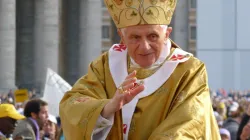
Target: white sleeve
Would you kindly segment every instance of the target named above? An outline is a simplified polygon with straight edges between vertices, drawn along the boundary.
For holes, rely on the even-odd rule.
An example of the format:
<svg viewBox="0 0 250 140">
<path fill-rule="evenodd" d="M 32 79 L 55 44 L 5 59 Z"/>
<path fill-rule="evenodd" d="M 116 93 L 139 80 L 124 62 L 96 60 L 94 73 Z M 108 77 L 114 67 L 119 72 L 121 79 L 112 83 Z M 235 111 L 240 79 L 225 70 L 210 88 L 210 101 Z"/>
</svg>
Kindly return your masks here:
<svg viewBox="0 0 250 140">
<path fill-rule="evenodd" d="M 105 140 L 107 137 L 113 125 L 114 119 L 114 115 L 111 117 L 107 119 L 104 118 L 100 115 L 98 118 L 97 122 L 92 134 L 92 140 Z"/>
</svg>

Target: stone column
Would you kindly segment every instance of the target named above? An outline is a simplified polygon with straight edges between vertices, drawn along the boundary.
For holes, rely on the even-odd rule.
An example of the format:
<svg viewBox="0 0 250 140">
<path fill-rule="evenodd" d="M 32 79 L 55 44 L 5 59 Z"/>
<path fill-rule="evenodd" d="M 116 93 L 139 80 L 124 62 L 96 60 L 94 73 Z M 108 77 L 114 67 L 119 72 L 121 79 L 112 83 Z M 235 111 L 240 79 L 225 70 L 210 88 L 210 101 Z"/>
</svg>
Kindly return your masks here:
<svg viewBox="0 0 250 140">
<path fill-rule="evenodd" d="M 58 72 L 58 68 L 59 62 L 58 64 L 59 52 L 59 0 L 44 0 L 45 4 L 44 5 L 44 43 L 45 57 L 44 55 L 45 63 L 45 69 L 50 68 L 56 72 Z"/>
<path fill-rule="evenodd" d="M 102 21 L 101 14 L 102 9 L 101 8 L 101 4 L 100 0 L 81 0 L 80 20 L 80 49 L 79 53 L 80 53 L 79 57 L 80 61 L 79 60 L 80 70 L 80 74 L 82 75 L 86 74 L 89 64 L 92 61 L 98 56 L 101 54 L 101 29 Z"/>
<path fill-rule="evenodd" d="M 15 53 L 16 55 L 15 49 L 16 39 L 15 28 L 15 24 L 16 20 L 15 16 L 16 1 L 14 0 L 0 0 L 0 93 L 2 92 L 6 92 L 10 89 L 16 88 L 15 87 Z"/>
<path fill-rule="evenodd" d="M 17 0 L 16 3 L 16 55 L 16 86 L 20 88 L 26 88 L 30 89 L 34 88 L 34 82 L 35 84 L 34 77 L 34 0 Z"/>
<path fill-rule="evenodd" d="M 36 0 L 35 3 L 35 57 L 35 68 L 36 84 L 37 88 L 43 90 L 45 82 L 47 68 L 51 68 L 52 70 L 56 72 L 58 71 L 59 43 L 59 25 L 58 27 L 59 21 L 59 0 Z"/>
<path fill-rule="evenodd" d="M 65 74 L 65 80 L 71 84 L 72 86 L 81 76 L 79 73 L 79 56 L 81 55 L 79 52 L 80 45 L 79 44 L 80 40 L 79 36 L 80 32 L 79 28 L 80 26 L 80 1 L 82 0 L 74 0 L 68 1 L 70 0 L 65 0 L 65 2 L 64 4 L 66 5 L 64 10 L 67 11 L 66 16 L 66 26 L 65 31 L 66 29 L 65 40 L 65 50 L 64 57 L 65 57 L 64 61 L 65 65 L 64 69 L 66 73 Z"/>
</svg>

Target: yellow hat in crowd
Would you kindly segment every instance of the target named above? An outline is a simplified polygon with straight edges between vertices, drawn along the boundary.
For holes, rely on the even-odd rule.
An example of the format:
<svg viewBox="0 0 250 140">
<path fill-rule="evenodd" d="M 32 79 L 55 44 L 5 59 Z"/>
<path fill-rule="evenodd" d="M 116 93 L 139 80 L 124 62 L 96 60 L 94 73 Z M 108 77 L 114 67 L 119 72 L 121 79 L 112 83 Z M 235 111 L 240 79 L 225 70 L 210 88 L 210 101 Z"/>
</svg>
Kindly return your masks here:
<svg viewBox="0 0 250 140">
<path fill-rule="evenodd" d="M 24 116 L 17 112 L 17 111 L 13 105 L 11 104 L 0 104 L 0 118 L 4 117 L 8 117 L 12 118 L 16 120 L 20 120 L 25 118 L 25 116 Z"/>
<path fill-rule="evenodd" d="M 104 4 L 105 3 L 112 18 L 117 27 L 118 28 L 122 28 L 130 26 L 147 24 L 151 24 L 168 25 L 170 24 L 174 11 L 176 6 L 177 0 L 104 0 Z"/>
<path fill-rule="evenodd" d="M 225 107 L 225 104 L 222 102 L 220 102 L 218 107 L 222 109 L 226 108 Z"/>
</svg>

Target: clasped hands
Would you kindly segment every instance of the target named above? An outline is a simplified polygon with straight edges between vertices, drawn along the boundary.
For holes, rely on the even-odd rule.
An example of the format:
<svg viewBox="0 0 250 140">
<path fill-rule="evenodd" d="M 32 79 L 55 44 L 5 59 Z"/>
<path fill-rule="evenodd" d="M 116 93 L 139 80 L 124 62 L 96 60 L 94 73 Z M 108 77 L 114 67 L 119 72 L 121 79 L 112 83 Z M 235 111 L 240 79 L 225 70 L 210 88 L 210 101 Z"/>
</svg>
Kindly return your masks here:
<svg viewBox="0 0 250 140">
<path fill-rule="evenodd" d="M 137 95 L 144 90 L 144 86 L 143 82 L 137 83 L 136 72 L 137 71 L 134 71 L 130 74 L 129 74 L 121 85 L 116 91 L 115 95 L 114 96 L 106 105 L 103 109 L 101 113 L 101 116 L 107 119 L 111 117 L 114 113 L 120 110 L 123 106 L 131 101 Z"/>
</svg>

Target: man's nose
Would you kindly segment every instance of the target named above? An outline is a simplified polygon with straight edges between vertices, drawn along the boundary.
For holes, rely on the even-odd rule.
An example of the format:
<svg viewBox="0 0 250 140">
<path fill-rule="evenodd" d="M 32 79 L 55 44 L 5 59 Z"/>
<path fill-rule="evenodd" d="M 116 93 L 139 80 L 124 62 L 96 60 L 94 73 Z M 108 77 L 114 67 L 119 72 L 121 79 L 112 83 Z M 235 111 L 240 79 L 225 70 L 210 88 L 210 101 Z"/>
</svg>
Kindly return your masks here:
<svg viewBox="0 0 250 140">
<path fill-rule="evenodd" d="M 147 39 L 142 39 L 141 44 L 140 42 L 140 47 L 144 48 L 142 49 L 148 49 L 146 50 L 150 49 L 150 45 Z"/>
</svg>

